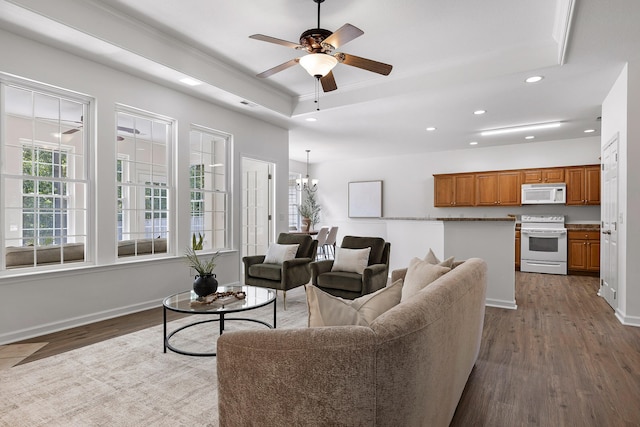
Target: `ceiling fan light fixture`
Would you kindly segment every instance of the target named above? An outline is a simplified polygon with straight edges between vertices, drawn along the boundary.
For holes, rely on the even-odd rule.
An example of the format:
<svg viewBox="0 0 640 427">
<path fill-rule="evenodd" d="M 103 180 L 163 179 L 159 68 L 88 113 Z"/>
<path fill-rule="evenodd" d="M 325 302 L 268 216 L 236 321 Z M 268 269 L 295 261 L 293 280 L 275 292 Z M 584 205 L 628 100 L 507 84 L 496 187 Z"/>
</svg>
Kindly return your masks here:
<svg viewBox="0 0 640 427">
<path fill-rule="evenodd" d="M 338 61 L 335 57 L 327 54 L 319 53 L 315 53 L 306 55 L 299 59 L 299 64 L 313 77 L 324 77 L 337 65 Z"/>
</svg>

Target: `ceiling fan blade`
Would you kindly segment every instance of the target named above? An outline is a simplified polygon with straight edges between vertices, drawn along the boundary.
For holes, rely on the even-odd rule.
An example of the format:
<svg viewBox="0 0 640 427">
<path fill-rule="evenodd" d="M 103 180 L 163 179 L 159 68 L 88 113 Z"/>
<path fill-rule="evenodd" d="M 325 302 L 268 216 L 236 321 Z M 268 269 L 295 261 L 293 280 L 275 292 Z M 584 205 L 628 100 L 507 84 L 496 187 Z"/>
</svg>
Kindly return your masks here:
<svg viewBox="0 0 640 427">
<path fill-rule="evenodd" d="M 73 128 L 68 130 L 64 132 L 61 133 L 67 135 L 75 133 L 79 131 L 79 128 Z"/>
<path fill-rule="evenodd" d="M 327 38 L 323 42 L 331 45 L 336 49 L 343 45 L 364 34 L 364 32 L 358 28 L 350 24 L 346 23 Z"/>
<path fill-rule="evenodd" d="M 320 79 L 322 87 L 324 92 L 329 92 L 337 89 L 337 86 L 332 71 L 328 71 L 330 72 Z"/>
<path fill-rule="evenodd" d="M 335 55 L 337 60 L 342 63 L 369 71 L 384 75 L 389 75 L 393 67 L 391 65 L 379 62 L 356 56 L 343 53 L 339 53 Z"/>
<path fill-rule="evenodd" d="M 299 62 L 300 58 L 295 58 L 291 60 L 274 67 L 261 73 L 256 76 L 260 78 L 265 78 L 270 76 L 278 72 L 282 71 L 291 67 L 295 65 Z"/>
<path fill-rule="evenodd" d="M 132 134 L 141 134 L 141 133 L 138 129 L 126 127 L 124 126 L 117 126 L 117 130 L 120 131 Z"/>
<path fill-rule="evenodd" d="M 255 34 L 248 37 L 250 38 L 263 41 L 272 43 L 295 49 L 304 49 L 300 44 L 291 42 L 273 37 L 260 34 Z"/>
</svg>

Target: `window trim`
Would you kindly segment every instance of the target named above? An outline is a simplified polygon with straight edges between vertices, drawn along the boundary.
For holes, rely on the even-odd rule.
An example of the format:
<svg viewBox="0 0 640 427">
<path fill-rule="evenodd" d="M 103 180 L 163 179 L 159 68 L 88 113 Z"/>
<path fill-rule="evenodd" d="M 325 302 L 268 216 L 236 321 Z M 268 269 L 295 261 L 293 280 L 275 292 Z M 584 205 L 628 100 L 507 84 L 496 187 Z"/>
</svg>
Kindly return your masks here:
<svg viewBox="0 0 640 427">
<path fill-rule="evenodd" d="M 0 72 L 0 130 L 0 158 L 4 159 L 7 145 L 5 132 L 7 115 L 5 104 L 7 87 L 11 87 L 71 102 L 83 104 L 83 117 L 87 117 L 82 122 L 83 133 L 82 148 L 82 167 L 84 172 L 82 177 L 65 178 L 62 182 L 73 183 L 81 183 L 84 187 L 84 202 L 80 209 L 84 211 L 84 234 L 79 235 L 75 232 L 73 236 L 83 236 L 84 244 L 84 257 L 82 261 L 67 262 L 63 259 L 58 263 L 6 269 L 6 238 L 4 231 L 6 226 L 5 213 L 6 209 L 4 198 L 0 197 L 0 254 L 0 277 L 39 273 L 57 270 L 70 270 L 83 268 L 94 262 L 92 246 L 95 236 L 95 191 L 94 145 L 95 139 L 92 132 L 96 106 L 95 98 L 86 94 L 20 77 L 8 73 Z M 17 178 L 22 179 L 23 175 L 17 176 L 6 173 L 3 168 L 0 172 L 0 195 L 5 191 L 7 178 L 13 179 Z M 37 143 L 43 146 L 63 147 L 64 143 L 57 145 L 45 141 L 29 140 L 30 143 Z M 19 144 L 24 148 L 23 138 L 19 138 Z M 66 210 L 76 210 L 73 206 Z M 32 113 L 31 120 L 36 120 Z"/>
</svg>

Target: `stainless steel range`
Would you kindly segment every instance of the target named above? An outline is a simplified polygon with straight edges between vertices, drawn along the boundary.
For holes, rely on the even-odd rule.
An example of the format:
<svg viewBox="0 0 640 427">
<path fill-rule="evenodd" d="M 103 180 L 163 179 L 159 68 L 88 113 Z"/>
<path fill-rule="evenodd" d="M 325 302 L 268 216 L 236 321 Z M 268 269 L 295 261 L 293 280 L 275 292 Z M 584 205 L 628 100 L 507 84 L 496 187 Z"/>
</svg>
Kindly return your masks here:
<svg viewBox="0 0 640 427">
<path fill-rule="evenodd" d="M 521 271 L 567 275 L 567 231 L 564 224 L 564 215 L 521 215 Z"/>
</svg>

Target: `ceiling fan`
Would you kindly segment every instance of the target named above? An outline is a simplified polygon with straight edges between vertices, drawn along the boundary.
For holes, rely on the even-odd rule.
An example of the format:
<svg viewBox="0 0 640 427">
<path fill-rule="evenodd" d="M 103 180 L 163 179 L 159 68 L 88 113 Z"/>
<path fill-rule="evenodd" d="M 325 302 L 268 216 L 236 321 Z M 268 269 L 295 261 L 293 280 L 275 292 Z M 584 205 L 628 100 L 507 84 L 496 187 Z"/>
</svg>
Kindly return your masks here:
<svg viewBox="0 0 640 427">
<path fill-rule="evenodd" d="M 334 32 L 320 28 L 320 6 L 325 0 L 313 0 L 318 6 L 317 28 L 307 30 L 300 35 L 299 44 L 260 34 L 251 35 L 250 38 L 268 42 L 299 50 L 307 50 L 307 54 L 301 57 L 293 59 L 260 73 L 256 77 L 265 78 L 298 64 L 304 67 L 308 73 L 320 81 L 324 92 L 336 90 L 337 86 L 332 71 L 337 63 L 341 63 L 383 75 L 388 75 L 392 69 L 392 65 L 387 64 L 356 56 L 340 52 L 333 52 L 338 48 L 365 33 L 358 28 L 347 23 Z"/>
</svg>

